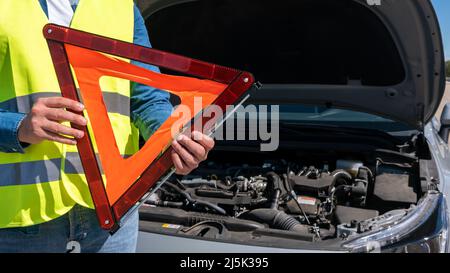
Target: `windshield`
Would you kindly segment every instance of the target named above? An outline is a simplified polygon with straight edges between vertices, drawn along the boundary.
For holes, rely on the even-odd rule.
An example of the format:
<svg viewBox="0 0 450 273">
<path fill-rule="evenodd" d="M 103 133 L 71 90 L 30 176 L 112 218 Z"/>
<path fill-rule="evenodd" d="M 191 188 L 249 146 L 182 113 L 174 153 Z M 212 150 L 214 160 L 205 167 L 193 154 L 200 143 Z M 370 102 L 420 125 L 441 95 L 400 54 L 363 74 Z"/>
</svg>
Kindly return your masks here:
<svg viewBox="0 0 450 273">
<path fill-rule="evenodd" d="M 373 129 L 379 130 L 393 134 L 398 133 L 403 133 L 413 130 L 409 127 L 399 122 L 391 120 L 375 115 L 355 111 L 332 108 L 321 106 L 297 105 L 280 105 L 280 121 L 283 123 L 291 123 L 312 124 L 336 126 Z"/>
</svg>

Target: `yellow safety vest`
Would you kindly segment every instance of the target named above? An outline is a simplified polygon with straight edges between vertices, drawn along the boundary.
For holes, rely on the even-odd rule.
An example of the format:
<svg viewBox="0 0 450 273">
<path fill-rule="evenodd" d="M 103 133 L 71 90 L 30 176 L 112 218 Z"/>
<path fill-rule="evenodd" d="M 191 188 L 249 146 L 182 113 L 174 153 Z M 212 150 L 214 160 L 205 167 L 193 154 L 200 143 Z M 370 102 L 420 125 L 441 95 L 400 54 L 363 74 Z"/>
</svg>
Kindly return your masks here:
<svg viewBox="0 0 450 273">
<path fill-rule="evenodd" d="M 42 223 L 56 218 L 66 213 L 76 204 L 93 208 L 92 202 L 76 147 L 48 141 L 28 146 L 23 153 L 0 153 L 0 228 L 27 226 Z M 28 113 L 36 100 L 43 97 L 60 96 L 60 90 L 46 41 L 41 31 L 48 20 L 38 0 L 0 0 L 0 108 L 15 112 Z M 133 42 L 134 21 L 133 0 L 80 0 L 70 27 L 81 30 L 129 42 Z M 124 155 L 130 155 L 138 151 L 138 132 L 130 121 L 130 81 L 108 78 L 102 78 L 100 85 L 102 89 L 119 150 Z"/>
</svg>

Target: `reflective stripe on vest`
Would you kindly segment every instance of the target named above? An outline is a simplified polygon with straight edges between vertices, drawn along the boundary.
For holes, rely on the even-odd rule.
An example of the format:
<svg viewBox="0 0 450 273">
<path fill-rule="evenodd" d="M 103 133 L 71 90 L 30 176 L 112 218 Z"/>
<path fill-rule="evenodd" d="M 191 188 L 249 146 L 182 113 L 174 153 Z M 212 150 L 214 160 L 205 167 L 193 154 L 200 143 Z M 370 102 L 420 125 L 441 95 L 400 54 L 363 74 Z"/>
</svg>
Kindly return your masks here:
<svg viewBox="0 0 450 273">
<path fill-rule="evenodd" d="M 67 174 L 83 174 L 84 172 L 79 155 L 78 153 L 66 153 L 65 164 L 64 172 Z M 132 155 L 122 155 L 123 158 L 127 158 L 131 156 Z M 99 168 L 101 173 L 104 174 L 104 173 L 100 164 Z M 99 160 L 99 156 L 100 155 L 96 154 L 97 160 Z"/>
<path fill-rule="evenodd" d="M 24 162 L 5 164 L 0 165 L 0 173 L 2 174 L 2 178 L 1 185 L 4 186 L 25 185 L 60 180 L 61 158 L 47 160 L 37 161 Z"/>
<path fill-rule="evenodd" d="M 93 207 L 90 195 L 76 147 L 47 141 L 26 147 L 24 154 L 14 153 L 0 153 L 0 228 L 26 226 L 49 221 L 66 213 L 77 203 L 84 206 Z M 48 20 L 38 1 L 34 0 L 0 0 L 0 108 L 14 112 L 28 113 L 36 99 L 53 96 L 60 96 L 59 88 L 47 44 L 41 32 Z M 133 42 L 134 19 L 133 0 L 80 0 L 70 27 L 77 29 L 129 42 Z M 130 155 L 138 150 L 138 133 L 130 121 L 130 81 L 106 77 L 101 79 L 100 83 L 113 128 L 119 150 L 123 155 Z"/>
<path fill-rule="evenodd" d="M 62 159 L 60 158 L 45 160 L 4 164 L 0 165 L 0 172 L 2 176 L 1 186 L 6 186 L 25 185 L 60 180 L 62 175 L 60 174 L 62 163 Z M 64 162 L 64 172 L 67 174 L 84 174 L 84 170 L 78 153 L 70 152 L 66 154 Z M 123 158 L 127 158 L 132 155 L 122 155 Z M 103 174 L 102 166 L 99 166 L 101 173 Z"/>
<path fill-rule="evenodd" d="M 29 113 L 33 105 L 39 98 L 43 98 L 56 97 L 61 96 L 61 92 L 41 92 L 13 98 L 2 102 L 0 102 L 0 109 L 7 109 L 12 112 Z M 109 113 L 117 113 L 126 116 L 130 117 L 130 97 L 128 97 L 118 93 L 105 91 L 103 94 L 103 98 Z"/>
</svg>

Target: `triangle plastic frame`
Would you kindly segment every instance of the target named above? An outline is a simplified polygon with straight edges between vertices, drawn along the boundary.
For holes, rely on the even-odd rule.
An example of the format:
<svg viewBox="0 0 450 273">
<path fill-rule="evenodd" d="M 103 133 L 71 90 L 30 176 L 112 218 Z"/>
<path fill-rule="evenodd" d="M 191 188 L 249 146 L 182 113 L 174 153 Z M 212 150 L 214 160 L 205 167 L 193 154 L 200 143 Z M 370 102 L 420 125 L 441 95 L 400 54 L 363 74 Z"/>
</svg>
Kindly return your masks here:
<svg viewBox="0 0 450 273">
<path fill-rule="evenodd" d="M 229 68 L 138 45 L 52 24 L 44 26 L 43 32 L 48 44 L 60 87 L 62 96 L 84 103 L 92 126 L 92 134 L 86 126 L 70 125 L 83 131 L 87 137 L 78 140 L 77 147 L 96 211 L 100 226 L 112 233 L 116 231 L 127 214 L 138 206 L 149 191 L 156 188 L 158 181 L 163 181 L 171 175 L 174 170 L 170 155 L 172 150 L 170 138 L 157 156 L 147 144 L 134 155 L 125 159 L 120 157 L 99 86 L 98 77 L 84 82 L 79 80 L 79 94 L 71 68 L 77 77 L 84 74 L 78 71 L 94 67 L 93 71 L 104 71 L 96 76 L 111 76 L 131 80 L 149 85 L 158 81 L 152 81 L 152 77 L 161 78 L 161 83 L 151 86 L 164 89 L 181 97 L 194 95 L 206 98 L 202 105 L 203 109 L 212 104 L 217 105 L 225 112 L 227 106 L 237 104 L 244 98 L 244 94 L 254 85 L 254 77 L 250 73 Z M 129 59 L 179 72 L 189 77 L 182 77 L 159 74 L 133 65 L 123 61 L 118 58 Z M 107 188 L 100 167 L 102 166 L 108 181 L 113 178 L 110 183 L 114 183 L 115 179 L 123 179 L 119 184 L 127 186 L 117 189 Z M 113 169 L 121 164 L 125 166 L 134 166 L 132 175 L 121 175 Z M 200 117 L 204 125 L 227 117 Z M 191 124 L 197 113 L 193 113 L 190 121 L 184 127 L 193 131 Z M 170 124 L 163 124 L 153 135 L 158 135 L 163 127 L 167 128 Z M 93 144 L 96 139 L 99 155 L 97 158 Z M 120 169 L 121 174 L 128 171 L 126 167 Z M 89 61 L 82 61 L 85 55 L 90 57 Z M 91 72 L 85 74 L 92 78 Z M 183 93 L 185 89 L 193 91 Z M 147 163 L 146 158 L 152 161 Z"/>
</svg>

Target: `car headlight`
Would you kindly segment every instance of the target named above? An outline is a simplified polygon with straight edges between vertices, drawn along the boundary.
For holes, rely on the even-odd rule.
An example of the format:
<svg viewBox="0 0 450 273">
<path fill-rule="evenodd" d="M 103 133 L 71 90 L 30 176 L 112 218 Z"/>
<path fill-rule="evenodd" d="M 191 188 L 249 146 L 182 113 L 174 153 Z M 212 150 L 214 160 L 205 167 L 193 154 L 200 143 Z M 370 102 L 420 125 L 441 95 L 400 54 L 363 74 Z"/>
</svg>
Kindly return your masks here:
<svg viewBox="0 0 450 273">
<path fill-rule="evenodd" d="M 442 194 L 436 191 L 429 191 L 423 199 L 421 199 L 416 207 L 410 210 L 406 216 L 399 220 L 395 221 L 384 227 L 370 232 L 344 243 L 342 246 L 352 252 L 445 252 L 447 248 L 448 233 L 447 226 L 447 212 L 445 200 Z"/>
<path fill-rule="evenodd" d="M 439 234 L 430 238 L 425 239 L 417 242 L 413 242 L 405 245 L 401 247 L 394 247 L 387 250 L 386 252 L 403 253 L 441 253 L 446 252 L 447 242 L 447 229 Z"/>
</svg>

